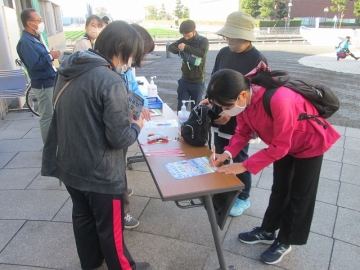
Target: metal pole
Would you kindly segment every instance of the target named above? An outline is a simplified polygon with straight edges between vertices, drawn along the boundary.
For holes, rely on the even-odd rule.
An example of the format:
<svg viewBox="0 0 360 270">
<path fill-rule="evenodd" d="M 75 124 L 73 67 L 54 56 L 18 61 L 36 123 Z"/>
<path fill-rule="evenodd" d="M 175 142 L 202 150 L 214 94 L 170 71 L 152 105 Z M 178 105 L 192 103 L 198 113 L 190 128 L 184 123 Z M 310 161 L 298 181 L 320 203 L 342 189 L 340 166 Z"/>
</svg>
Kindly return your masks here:
<svg viewBox="0 0 360 270">
<path fill-rule="evenodd" d="M 327 12 L 329 11 L 328 7 L 326 7 L 324 8 L 325 18 L 325 24 L 327 21 Z"/>
<path fill-rule="evenodd" d="M 288 16 L 288 30 L 290 30 L 290 24 L 291 16 L 291 12 L 292 0 L 290 0 L 289 4 L 288 5 L 289 9 Z"/>
<path fill-rule="evenodd" d="M 226 264 L 223 252 L 221 245 L 221 241 L 220 237 L 219 228 L 217 224 L 214 207 L 212 202 L 211 195 L 206 195 L 202 198 L 204 198 L 205 205 L 212 231 L 216 249 L 220 266 L 219 270 L 235 270 L 234 266 L 231 266 L 227 267 Z"/>
<path fill-rule="evenodd" d="M 166 47 L 166 58 L 171 58 L 171 52 L 168 50 L 170 45 L 171 45 L 170 42 L 167 42 Z"/>
</svg>

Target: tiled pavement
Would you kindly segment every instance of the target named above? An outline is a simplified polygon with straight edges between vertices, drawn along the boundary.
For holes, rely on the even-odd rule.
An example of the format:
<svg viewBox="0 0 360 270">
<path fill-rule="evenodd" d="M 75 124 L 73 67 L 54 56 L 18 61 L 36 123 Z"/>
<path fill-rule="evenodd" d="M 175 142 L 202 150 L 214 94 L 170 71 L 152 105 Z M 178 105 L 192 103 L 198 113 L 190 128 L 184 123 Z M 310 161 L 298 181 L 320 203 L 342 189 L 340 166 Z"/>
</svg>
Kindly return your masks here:
<svg viewBox="0 0 360 270">
<path fill-rule="evenodd" d="M 80 269 L 71 225 L 71 201 L 64 187 L 59 185 L 56 179 L 41 176 L 40 171 L 42 143 L 37 119 L 31 117 L 30 112 L 9 112 L 4 121 L 0 121 L 0 269 L 9 270 L 62 269 Z M 343 136 L 325 155 L 318 192 L 315 212 L 308 244 L 304 246 L 294 246 L 293 251 L 276 266 L 268 266 L 261 262 L 259 256 L 268 247 L 264 245 L 247 245 L 237 241 L 237 234 L 259 225 L 267 205 L 272 181 L 271 168 L 267 168 L 253 178 L 253 187 L 251 193 L 251 206 L 241 217 L 229 218 L 221 234 L 222 244 L 228 265 L 235 265 L 237 269 L 314 269 L 319 270 L 360 269 L 360 195 L 360 184 L 356 177 L 360 175 L 359 159 L 360 153 L 360 129 L 337 125 L 336 128 Z M 135 261 L 149 261 L 155 270 L 184 270 L 217 269 L 219 266 L 209 223 L 204 209 L 196 208 L 185 210 L 177 208 L 173 202 L 162 202 L 145 163 L 138 163 L 127 173 L 129 184 L 134 190 L 134 194 L 131 198 L 132 215 L 141 221 L 139 228 L 125 232 L 125 241 Z M 322 56 L 314 59 L 301 59 L 304 63 L 324 61 Z M 136 145 L 129 148 L 129 155 L 140 153 Z M 251 154 L 264 145 L 251 145 Z M 325 69 L 330 67 L 322 63 Z"/>
</svg>

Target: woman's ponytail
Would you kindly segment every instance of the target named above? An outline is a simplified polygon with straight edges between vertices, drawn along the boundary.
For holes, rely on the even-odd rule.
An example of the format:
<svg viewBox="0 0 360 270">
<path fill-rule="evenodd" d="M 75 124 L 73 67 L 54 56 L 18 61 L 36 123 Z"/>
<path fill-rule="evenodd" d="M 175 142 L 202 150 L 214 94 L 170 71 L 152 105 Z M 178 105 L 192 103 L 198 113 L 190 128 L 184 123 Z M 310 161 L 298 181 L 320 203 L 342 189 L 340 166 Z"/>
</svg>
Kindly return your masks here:
<svg viewBox="0 0 360 270">
<path fill-rule="evenodd" d="M 286 71 L 280 71 L 282 70 L 275 71 L 259 70 L 259 71 L 255 76 L 251 78 L 251 84 L 259 85 L 268 89 L 273 88 L 277 88 L 284 85 L 288 79 L 288 75 Z"/>
</svg>

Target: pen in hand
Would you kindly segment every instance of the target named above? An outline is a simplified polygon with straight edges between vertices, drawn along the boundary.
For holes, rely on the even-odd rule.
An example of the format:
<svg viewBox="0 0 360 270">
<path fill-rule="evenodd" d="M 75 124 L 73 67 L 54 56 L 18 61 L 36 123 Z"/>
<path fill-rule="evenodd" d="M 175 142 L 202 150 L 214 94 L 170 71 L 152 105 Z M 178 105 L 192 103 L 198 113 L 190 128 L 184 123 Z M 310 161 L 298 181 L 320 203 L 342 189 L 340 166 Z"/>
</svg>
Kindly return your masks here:
<svg viewBox="0 0 360 270">
<path fill-rule="evenodd" d="M 215 145 L 214 147 L 213 145 L 212 150 L 213 156 L 212 154 L 213 158 L 214 162 L 216 158 L 215 153 Z"/>
</svg>

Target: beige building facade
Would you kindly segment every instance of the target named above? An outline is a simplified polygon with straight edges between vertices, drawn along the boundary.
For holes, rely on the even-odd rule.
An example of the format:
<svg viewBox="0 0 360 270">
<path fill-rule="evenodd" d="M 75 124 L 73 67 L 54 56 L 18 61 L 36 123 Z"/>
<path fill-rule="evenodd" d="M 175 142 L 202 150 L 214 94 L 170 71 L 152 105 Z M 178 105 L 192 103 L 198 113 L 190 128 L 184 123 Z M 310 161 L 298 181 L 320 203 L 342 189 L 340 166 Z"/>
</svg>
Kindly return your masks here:
<svg viewBox="0 0 360 270">
<path fill-rule="evenodd" d="M 40 14 L 43 19 L 45 26 L 45 32 L 44 39 L 47 44 L 49 49 L 53 48 L 59 50 L 66 50 L 66 43 L 65 34 L 63 30 L 60 6 L 60 0 L 54 0 L 50 1 L 42 0 L 0 0 L 0 40 L 1 38 L 0 47 L 0 70 L 16 68 L 15 63 L 15 59 L 19 57 L 16 52 L 16 47 L 17 43 L 20 38 L 23 28 L 20 17 L 22 10 L 28 8 L 33 8 L 39 11 Z"/>
</svg>

